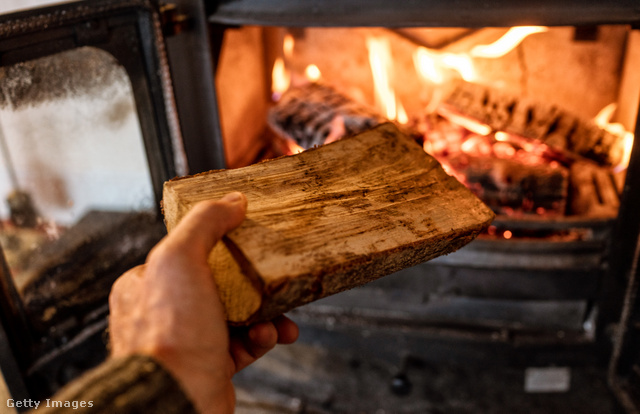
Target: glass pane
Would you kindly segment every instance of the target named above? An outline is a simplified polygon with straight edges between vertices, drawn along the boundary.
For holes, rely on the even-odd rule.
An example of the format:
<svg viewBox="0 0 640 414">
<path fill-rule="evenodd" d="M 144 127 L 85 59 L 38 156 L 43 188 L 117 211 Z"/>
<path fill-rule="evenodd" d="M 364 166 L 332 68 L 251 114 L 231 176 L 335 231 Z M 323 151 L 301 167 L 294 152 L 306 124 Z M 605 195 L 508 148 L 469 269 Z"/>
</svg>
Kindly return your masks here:
<svg viewBox="0 0 640 414">
<path fill-rule="evenodd" d="M 163 229 L 157 218 L 153 191 L 131 85 L 125 71 L 110 54 L 96 48 L 80 48 L 74 50 L 0 69 L 0 122 L 2 147 L 0 177 L 0 242 L 17 287 L 23 298 L 28 315 L 37 331 L 44 335 L 63 338 L 63 332 L 82 328 L 98 309 L 106 309 L 106 300 L 111 283 L 122 271 L 142 261 L 149 248 L 161 237 Z"/>
</svg>

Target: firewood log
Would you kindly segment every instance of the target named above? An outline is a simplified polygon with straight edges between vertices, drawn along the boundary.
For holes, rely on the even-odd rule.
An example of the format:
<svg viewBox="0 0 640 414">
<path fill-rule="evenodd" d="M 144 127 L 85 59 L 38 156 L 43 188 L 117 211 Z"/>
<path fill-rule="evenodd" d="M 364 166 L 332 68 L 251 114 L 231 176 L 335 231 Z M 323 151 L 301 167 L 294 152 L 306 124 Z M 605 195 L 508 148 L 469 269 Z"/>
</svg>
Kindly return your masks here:
<svg viewBox="0 0 640 414">
<path fill-rule="evenodd" d="M 615 166 L 621 162 L 623 154 L 623 138 L 597 126 L 593 121 L 583 119 L 553 105 L 540 103 L 530 98 L 512 96 L 506 92 L 471 83 L 459 82 L 445 101 L 445 105 L 490 126 L 494 130 L 507 132 L 547 144 L 552 149 L 592 160 L 603 166 Z"/>
<path fill-rule="evenodd" d="M 324 144 L 327 139 L 333 140 L 363 132 L 385 121 L 382 117 L 369 108 L 340 93 L 327 85 L 313 83 L 292 88 L 285 92 L 278 103 L 270 109 L 268 116 L 269 126 L 281 136 L 294 140 L 302 149 L 307 149 Z"/>
<path fill-rule="evenodd" d="M 590 216 L 593 217 L 616 217 L 620 203 L 620 194 L 618 190 L 615 175 L 610 169 L 600 167 L 590 162 L 576 162 L 571 167 L 571 214 Z"/>
<path fill-rule="evenodd" d="M 449 160 L 450 165 L 457 171 L 465 176 L 468 184 L 479 197 L 498 214 L 509 214 L 510 210 L 525 213 L 539 212 L 543 208 L 546 214 L 565 215 L 568 192 L 569 173 L 567 168 L 557 165 L 542 164 L 528 165 L 513 160 L 475 156 L 461 154 Z"/>
<path fill-rule="evenodd" d="M 210 262 L 229 321 L 233 324 L 241 325 L 270 319 L 302 304 L 360 285 L 402 269 L 454 251 L 466 244 L 491 223 L 494 213 L 453 177 L 446 174 L 438 162 L 424 152 L 420 145 L 403 134 L 392 124 L 384 124 L 367 132 L 294 155 L 264 162 L 238 169 L 214 171 L 167 181 L 164 186 L 163 207 L 167 228 L 170 233 L 183 216 L 199 201 L 219 198 L 230 191 L 242 191 L 248 198 L 247 218 L 238 228 L 230 232 L 211 252 Z"/>
</svg>

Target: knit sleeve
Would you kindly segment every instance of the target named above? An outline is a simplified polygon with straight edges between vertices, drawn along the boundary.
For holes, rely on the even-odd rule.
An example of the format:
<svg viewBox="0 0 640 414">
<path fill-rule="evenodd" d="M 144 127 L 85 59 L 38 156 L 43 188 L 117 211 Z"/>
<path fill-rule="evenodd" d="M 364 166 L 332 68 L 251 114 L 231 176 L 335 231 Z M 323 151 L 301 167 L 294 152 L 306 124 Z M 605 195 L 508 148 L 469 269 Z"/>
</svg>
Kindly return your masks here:
<svg viewBox="0 0 640 414">
<path fill-rule="evenodd" d="M 147 412 L 164 414 L 193 413 L 197 412 L 175 379 L 158 363 L 148 356 L 135 355 L 125 358 L 111 359 L 72 382 L 52 397 L 41 402 L 36 413 L 53 414 L 75 412 L 79 413 L 130 414 Z"/>
</svg>

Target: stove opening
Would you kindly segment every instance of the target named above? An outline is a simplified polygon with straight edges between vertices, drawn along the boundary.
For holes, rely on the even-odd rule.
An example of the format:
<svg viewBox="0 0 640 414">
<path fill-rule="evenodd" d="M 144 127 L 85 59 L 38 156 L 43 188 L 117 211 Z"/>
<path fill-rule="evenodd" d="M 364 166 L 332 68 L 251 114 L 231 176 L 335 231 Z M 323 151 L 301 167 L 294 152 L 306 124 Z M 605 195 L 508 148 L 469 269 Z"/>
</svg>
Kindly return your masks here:
<svg viewBox="0 0 640 414">
<path fill-rule="evenodd" d="M 296 29 L 246 27 L 227 30 L 218 75 L 223 129 L 229 166 L 236 167 L 270 156 L 294 153 L 350 135 L 387 120 L 394 121 L 417 140 L 453 174 L 499 214 L 509 217 L 539 218 L 576 217 L 603 219 L 616 217 L 633 140 L 639 82 L 631 73 L 638 55 L 638 35 L 627 26 L 601 26 L 589 28 L 532 26 L 507 28 L 461 29 L 302 28 Z M 500 237 L 511 238 L 514 231 L 504 230 Z"/>
</svg>

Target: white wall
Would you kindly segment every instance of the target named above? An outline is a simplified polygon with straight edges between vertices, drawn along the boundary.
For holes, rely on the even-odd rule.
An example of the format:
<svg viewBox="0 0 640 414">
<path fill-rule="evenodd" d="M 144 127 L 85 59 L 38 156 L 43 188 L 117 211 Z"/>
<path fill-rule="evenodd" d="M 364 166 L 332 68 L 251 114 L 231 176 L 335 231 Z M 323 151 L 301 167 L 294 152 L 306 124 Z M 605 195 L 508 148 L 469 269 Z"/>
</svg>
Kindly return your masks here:
<svg viewBox="0 0 640 414">
<path fill-rule="evenodd" d="M 91 208 L 117 210 L 144 209 L 153 208 L 154 199 L 138 121 L 128 79 L 122 68 L 122 81 L 115 85 L 105 85 L 105 92 L 99 98 L 88 96 L 77 96 L 49 101 L 17 110 L 0 109 L 0 126 L 7 142 L 21 189 L 28 191 L 34 199 L 36 207 L 45 219 L 50 219 L 63 224 L 72 224 Z M 13 188 L 4 159 L 0 156 L 0 218 L 7 218 L 8 209 L 4 200 Z M 0 12 L 59 2 L 39 0 L 0 0 Z"/>
</svg>

